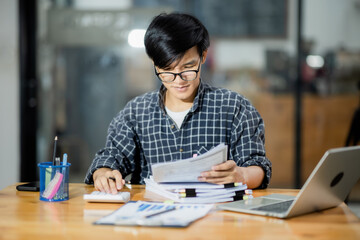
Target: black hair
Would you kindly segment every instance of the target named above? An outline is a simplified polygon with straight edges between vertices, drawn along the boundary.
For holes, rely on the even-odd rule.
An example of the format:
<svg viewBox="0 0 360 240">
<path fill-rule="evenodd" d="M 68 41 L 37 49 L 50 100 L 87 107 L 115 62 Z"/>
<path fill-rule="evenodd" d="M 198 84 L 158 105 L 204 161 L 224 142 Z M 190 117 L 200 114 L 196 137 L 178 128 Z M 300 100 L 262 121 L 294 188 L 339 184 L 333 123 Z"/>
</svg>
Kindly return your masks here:
<svg viewBox="0 0 360 240">
<path fill-rule="evenodd" d="M 161 68 L 165 68 L 175 61 L 180 60 L 184 55 L 187 50 L 195 46 L 197 46 L 200 57 L 206 49 L 207 50 L 210 44 L 209 35 L 207 30 L 201 22 L 196 18 L 190 15 L 181 13 L 173 13 L 169 14 L 163 13 L 154 18 L 150 24 L 146 32 L 144 41 L 147 55 L 153 60 L 155 65 Z"/>
</svg>

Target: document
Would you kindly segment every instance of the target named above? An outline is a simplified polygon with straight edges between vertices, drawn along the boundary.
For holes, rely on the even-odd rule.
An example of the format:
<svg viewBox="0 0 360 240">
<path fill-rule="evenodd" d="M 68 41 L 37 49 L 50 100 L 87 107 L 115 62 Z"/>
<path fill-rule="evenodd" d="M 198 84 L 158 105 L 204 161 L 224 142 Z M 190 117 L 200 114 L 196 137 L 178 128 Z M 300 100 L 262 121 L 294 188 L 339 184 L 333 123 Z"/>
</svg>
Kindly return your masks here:
<svg viewBox="0 0 360 240">
<path fill-rule="evenodd" d="M 218 164 L 223 163 L 227 161 L 227 145 L 223 144 L 219 144 L 219 145 L 212 149 L 206 153 L 192 158 L 171 162 L 155 164 L 151 165 L 152 170 L 153 178 L 156 182 L 199 182 L 197 178 L 199 177 L 201 172 L 211 170 L 211 167 Z"/>
<path fill-rule="evenodd" d="M 213 208 L 214 204 L 172 204 L 141 201 L 129 202 L 124 205 L 110 214 L 94 222 L 94 224 L 105 225 L 115 225 L 138 226 L 145 226 L 180 227 L 185 227 L 196 220 L 203 217 Z"/>
</svg>

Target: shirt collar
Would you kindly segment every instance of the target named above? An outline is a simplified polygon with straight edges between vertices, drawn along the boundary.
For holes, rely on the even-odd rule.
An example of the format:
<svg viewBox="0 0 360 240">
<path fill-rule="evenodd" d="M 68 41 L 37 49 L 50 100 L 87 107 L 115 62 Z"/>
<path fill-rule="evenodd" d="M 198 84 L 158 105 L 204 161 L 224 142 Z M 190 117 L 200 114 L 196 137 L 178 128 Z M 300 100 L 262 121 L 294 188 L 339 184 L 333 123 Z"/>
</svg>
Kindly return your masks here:
<svg viewBox="0 0 360 240">
<path fill-rule="evenodd" d="M 200 82 L 198 87 L 197 94 L 196 94 L 192 108 L 191 107 L 190 112 L 194 112 L 199 106 L 201 102 L 201 100 L 203 96 L 205 87 L 200 78 Z M 165 113 L 165 106 L 164 102 L 165 98 L 165 94 L 167 90 L 163 84 L 162 84 L 159 90 L 159 105 L 162 111 L 163 110 Z"/>
</svg>

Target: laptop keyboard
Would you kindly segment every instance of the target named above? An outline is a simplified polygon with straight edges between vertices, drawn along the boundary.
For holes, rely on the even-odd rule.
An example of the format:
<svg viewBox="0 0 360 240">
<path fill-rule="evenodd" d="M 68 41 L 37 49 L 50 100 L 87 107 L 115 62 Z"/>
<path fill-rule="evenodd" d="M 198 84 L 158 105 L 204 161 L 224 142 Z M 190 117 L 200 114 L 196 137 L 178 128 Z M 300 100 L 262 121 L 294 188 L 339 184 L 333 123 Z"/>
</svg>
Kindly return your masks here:
<svg viewBox="0 0 360 240">
<path fill-rule="evenodd" d="M 287 211 L 291 204 L 292 204 L 293 200 L 288 200 L 290 201 L 286 201 L 273 204 L 268 205 L 255 208 L 251 209 L 253 210 L 257 210 L 266 211 L 275 212 L 279 213 Z"/>
</svg>

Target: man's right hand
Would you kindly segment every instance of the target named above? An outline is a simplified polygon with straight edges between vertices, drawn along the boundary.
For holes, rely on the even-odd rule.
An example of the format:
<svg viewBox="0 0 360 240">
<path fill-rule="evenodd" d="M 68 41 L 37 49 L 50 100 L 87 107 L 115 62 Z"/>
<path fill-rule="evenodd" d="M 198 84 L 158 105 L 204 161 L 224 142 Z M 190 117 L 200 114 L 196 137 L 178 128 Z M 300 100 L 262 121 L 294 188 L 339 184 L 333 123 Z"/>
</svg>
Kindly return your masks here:
<svg viewBox="0 0 360 240">
<path fill-rule="evenodd" d="M 109 168 L 98 168 L 93 174 L 94 185 L 97 190 L 103 192 L 115 194 L 124 186 L 125 182 L 125 181 L 122 177 L 121 173 L 117 170 L 113 170 Z"/>
</svg>

